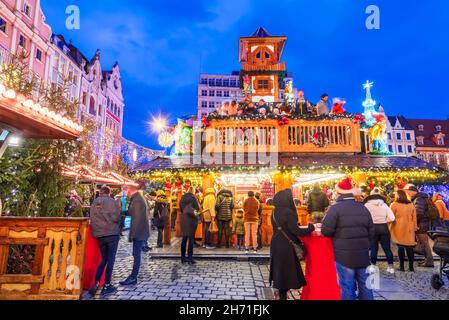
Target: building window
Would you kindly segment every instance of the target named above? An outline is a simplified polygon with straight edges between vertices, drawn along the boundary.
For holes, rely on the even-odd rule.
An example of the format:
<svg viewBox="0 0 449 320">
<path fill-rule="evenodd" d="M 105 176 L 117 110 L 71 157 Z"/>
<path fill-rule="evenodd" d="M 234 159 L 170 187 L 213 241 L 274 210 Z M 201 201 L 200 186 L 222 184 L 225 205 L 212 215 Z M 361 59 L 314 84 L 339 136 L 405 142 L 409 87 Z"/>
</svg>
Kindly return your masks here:
<svg viewBox="0 0 449 320">
<path fill-rule="evenodd" d="M 42 61 L 42 51 L 39 49 L 37 49 L 36 52 L 36 59 L 40 61 Z M 69 80 L 71 78 L 70 74 L 69 76 Z"/>
<path fill-rule="evenodd" d="M 87 106 L 87 92 L 83 92 L 83 96 L 82 103 Z"/>
<path fill-rule="evenodd" d="M 422 132 L 423 130 L 424 132 L 424 125 L 418 125 L 418 130 Z"/>
<path fill-rule="evenodd" d="M 269 90 L 270 88 L 269 80 L 258 80 L 257 85 L 257 89 L 262 89 Z"/>
<path fill-rule="evenodd" d="M 222 97 L 222 91 L 217 91 L 216 94 L 217 97 Z"/>
<path fill-rule="evenodd" d="M 417 137 L 418 146 L 419 145 L 424 145 L 424 137 Z"/>
<path fill-rule="evenodd" d="M 206 101 L 201 101 L 201 107 L 203 108 L 207 108 L 208 106 L 208 102 Z"/>
<path fill-rule="evenodd" d="M 224 97 L 230 97 L 230 95 L 229 91 L 224 91 Z"/>
<path fill-rule="evenodd" d="M 398 145 L 398 153 L 403 153 L 403 146 L 402 145 Z"/>
<path fill-rule="evenodd" d="M 212 97 L 216 96 L 215 95 L 215 91 L 214 90 L 210 90 L 209 92 L 209 96 Z"/>
<path fill-rule="evenodd" d="M 390 153 L 393 153 L 393 147 L 394 146 L 390 145 L 388 147 Z"/>
<path fill-rule="evenodd" d="M 224 79 L 223 82 L 223 87 L 229 87 L 230 83 L 229 79 Z"/>
<path fill-rule="evenodd" d="M 5 20 L 0 17 L 0 31 L 1 31 L 6 34 L 7 32 L 7 28 L 6 30 L 7 25 Z"/>
<path fill-rule="evenodd" d="M 210 101 L 209 104 L 209 108 L 211 109 L 215 109 L 215 102 L 214 101 Z"/>
<path fill-rule="evenodd" d="M 436 131 L 439 132 L 441 132 L 442 128 L 441 125 L 437 125 L 436 127 Z"/>
<path fill-rule="evenodd" d="M 216 84 L 215 82 L 216 86 L 221 87 L 223 82 L 222 79 L 216 79 Z"/>
<path fill-rule="evenodd" d="M 207 90 L 202 90 L 201 92 L 201 96 L 207 96 L 208 93 Z"/>
<path fill-rule="evenodd" d="M 31 8 L 29 4 L 27 3 L 24 4 L 23 12 L 29 17 L 30 17 L 31 13 Z"/>
<path fill-rule="evenodd" d="M 413 153 L 413 147 L 410 145 L 408 145 L 407 148 L 409 154 Z"/>
<path fill-rule="evenodd" d="M 237 87 L 237 81 L 234 79 L 230 81 L 230 87 Z"/>
<path fill-rule="evenodd" d="M 412 140 L 411 135 L 411 133 L 406 133 L 406 138 L 408 141 Z"/>
<path fill-rule="evenodd" d="M 207 85 L 208 83 L 208 82 L 207 78 L 201 78 L 200 83 L 200 84 Z"/>
<path fill-rule="evenodd" d="M 90 100 L 89 113 L 92 115 L 96 115 L 95 104 L 95 100 L 92 96 Z"/>
<path fill-rule="evenodd" d="M 215 86 L 215 79 L 209 79 L 208 81 L 208 85 L 211 86 Z"/>
<path fill-rule="evenodd" d="M 440 137 L 437 139 L 437 144 L 441 146 L 444 145 L 444 138 Z"/>
<path fill-rule="evenodd" d="M 402 134 L 400 133 L 396 133 L 396 136 L 397 140 L 402 140 Z"/>
<path fill-rule="evenodd" d="M 392 134 L 390 133 L 388 133 L 388 140 L 392 140 Z"/>
<path fill-rule="evenodd" d="M 19 46 L 25 49 L 26 47 L 25 48 L 26 44 L 26 40 L 24 36 L 22 35 L 20 35 L 19 40 Z"/>
</svg>

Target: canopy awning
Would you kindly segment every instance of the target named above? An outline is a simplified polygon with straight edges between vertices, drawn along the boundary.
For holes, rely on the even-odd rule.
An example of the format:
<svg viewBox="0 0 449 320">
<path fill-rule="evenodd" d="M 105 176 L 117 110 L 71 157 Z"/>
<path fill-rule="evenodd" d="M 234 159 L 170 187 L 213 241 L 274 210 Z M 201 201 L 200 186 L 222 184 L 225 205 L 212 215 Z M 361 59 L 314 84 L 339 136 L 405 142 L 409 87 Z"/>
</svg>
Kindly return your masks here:
<svg viewBox="0 0 449 320">
<path fill-rule="evenodd" d="M 16 97 L 16 93 L 12 90 L 7 90 L 0 82 L 0 127 L 13 128 L 13 133 L 17 133 L 26 138 L 43 139 L 65 139 L 74 140 L 79 138 L 82 127 L 78 124 L 67 118 L 47 109 L 39 104 L 20 95 Z"/>
<path fill-rule="evenodd" d="M 132 180 L 114 172 L 110 172 L 104 173 L 98 170 L 93 168 L 86 165 L 79 165 L 73 166 L 63 165 L 63 176 L 82 182 L 87 183 L 106 184 L 112 186 L 133 185 L 137 186 L 138 184 Z"/>
</svg>

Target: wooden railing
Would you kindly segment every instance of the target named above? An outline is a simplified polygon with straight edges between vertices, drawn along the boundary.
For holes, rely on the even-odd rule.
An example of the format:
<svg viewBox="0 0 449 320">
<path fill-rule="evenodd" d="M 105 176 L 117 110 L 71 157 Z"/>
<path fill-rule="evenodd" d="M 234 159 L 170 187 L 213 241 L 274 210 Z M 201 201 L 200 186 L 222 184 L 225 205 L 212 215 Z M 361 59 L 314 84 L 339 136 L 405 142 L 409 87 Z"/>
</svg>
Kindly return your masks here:
<svg viewBox="0 0 449 320">
<path fill-rule="evenodd" d="M 206 151 L 223 152 L 256 152 L 260 151 L 275 152 L 318 153 L 361 153 L 360 125 L 349 119 L 330 120 L 332 119 L 318 121 L 310 120 L 295 120 L 291 119 L 287 125 L 280 125 L 278 121 L 271 119 L 258 121 L 254 120 L 246 120 L 242 121 L 230 120 L 214 120 L 210 122 L 210 127 L 206 129 Z"/>
<path fill-rule="evenodd" d="M 88 219 L 64 218 L 39 218 L 1 217 L 0 222 L 0 299 L 36 300 L 47 299 L 58 300 L 79 299 L 82 293 L 84 266 L 88 224 Z"/>
</svg>

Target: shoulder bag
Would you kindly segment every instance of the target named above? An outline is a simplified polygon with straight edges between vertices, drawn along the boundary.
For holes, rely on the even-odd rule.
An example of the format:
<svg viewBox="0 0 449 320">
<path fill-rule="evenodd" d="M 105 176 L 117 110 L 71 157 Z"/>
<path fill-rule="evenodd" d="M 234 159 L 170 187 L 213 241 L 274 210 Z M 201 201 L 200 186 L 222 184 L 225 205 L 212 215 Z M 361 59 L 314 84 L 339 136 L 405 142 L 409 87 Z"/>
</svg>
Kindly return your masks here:
<svg viewBox="0 0 449 320">
<path fill-rule="evenodd" d="M 299 261 L 303 261 L 305 259 L 306 253 L 305 247 L 301 244 L 301 245 L 291 240 L 291 239 L 282 228 L 278 223 L 276 220 L 275 214 L 273 211 L 273 220 L 275 223 L 277 227 L 277 228 L 281 233 L 287 240 L 291 245 L 292 246 Z"/>
</svg>

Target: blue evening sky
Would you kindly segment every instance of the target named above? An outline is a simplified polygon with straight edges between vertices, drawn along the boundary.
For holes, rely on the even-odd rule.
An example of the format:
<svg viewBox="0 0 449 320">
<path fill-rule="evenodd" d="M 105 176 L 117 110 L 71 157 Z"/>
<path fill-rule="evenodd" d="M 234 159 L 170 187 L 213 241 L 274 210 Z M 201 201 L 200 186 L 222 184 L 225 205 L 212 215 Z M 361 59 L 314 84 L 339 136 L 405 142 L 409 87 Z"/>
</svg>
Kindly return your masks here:
<svg viewBox="0 0 449 320">
<path fill-rule="evenodd" d="M 365 99 L 362 84 L 368 79 L 374 81 L 373 97 L 383 105 L 389 115 L 402 114 L 409 117 L 446 118 L 449 114 L 449 105 L 446 98 L 449 72 L 449 0 L 414 1 L 370 0 L 192 0 L 132 0 L 41 0 L 44 13 L 54 33 L 61 33 L 79 47 L 89 59 L 99 47 L 102 51 L 102 66 L 108 70 L 116 60 L 120 64 L 126 104 L 123 136 L 145 146 L 157 148 L 156 136 L 148 133 L 144 122 L 153 114 L 166 113 L 174 123 L 178 116 L 196 113 L 196 88 L 200 73 L 229 73 L 240 68 L 238 60 L 238 37 L 251 35 L 259 26 L 263 26 L 273 35 L 287 35 L 288 39 L 283 58 L 289 71 L 294 74 L 295 86 L 304 89 L 309 100 L 318 101 L 321 93 L 328 92 L 331 97 L 347 98 L 349 112 L 362 112 L 361 102 Z M 381 30 L 368 30 L 365 26 L 366 6 L 376 4 L 381 10 Z M 67 30 L 65 8 L 73 3 L 80 7 L 81 30 Z"/>
</svg>

